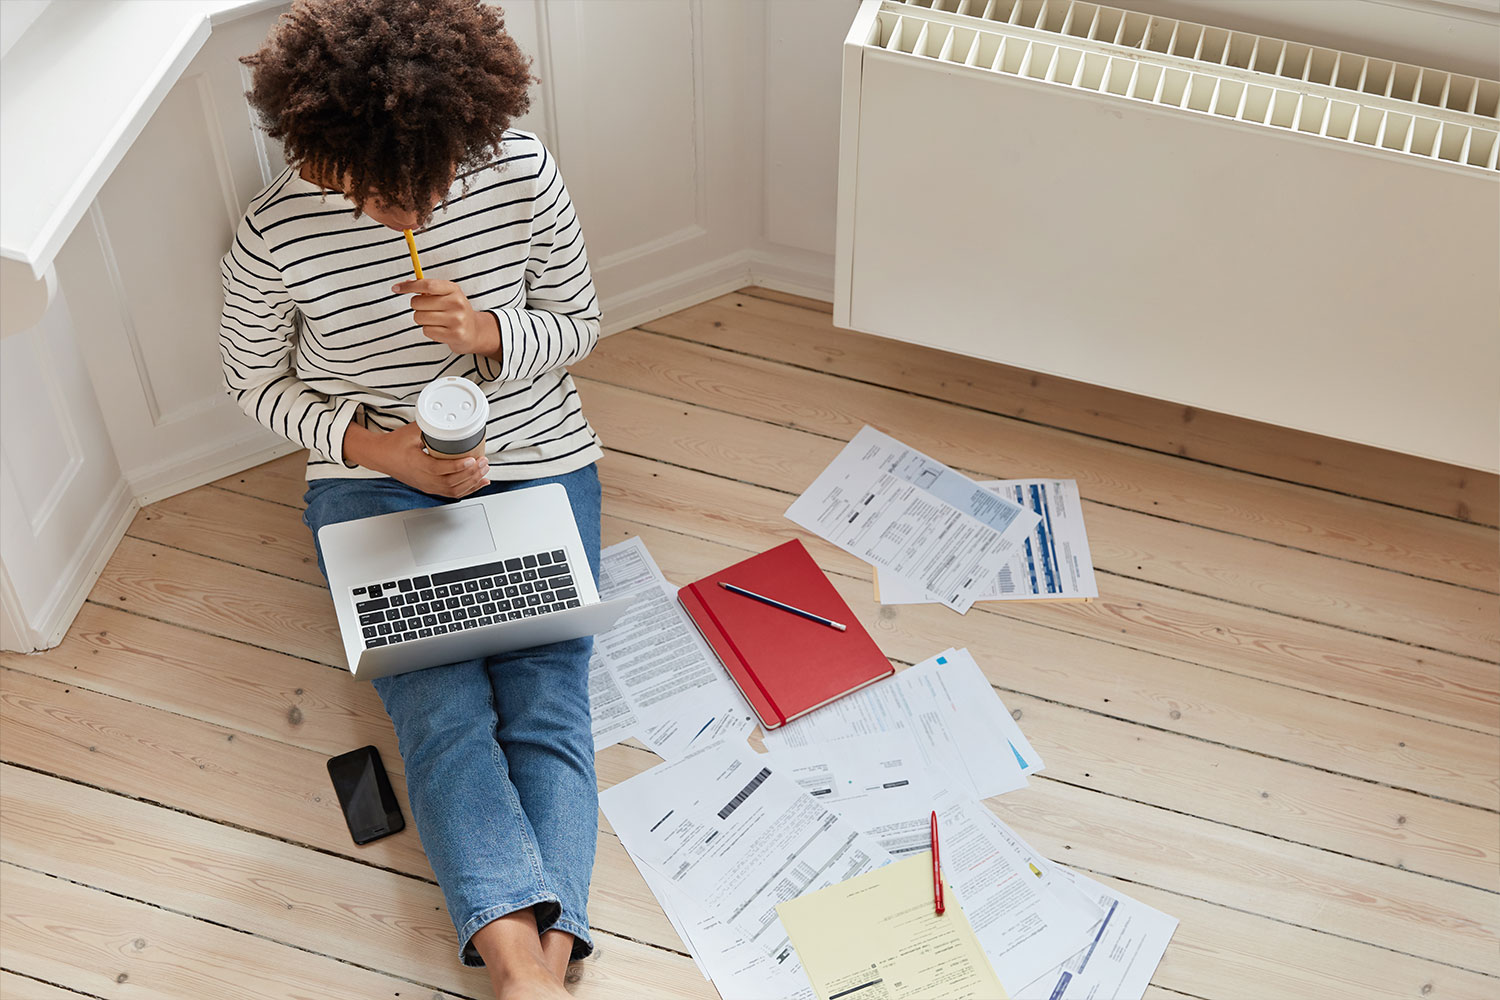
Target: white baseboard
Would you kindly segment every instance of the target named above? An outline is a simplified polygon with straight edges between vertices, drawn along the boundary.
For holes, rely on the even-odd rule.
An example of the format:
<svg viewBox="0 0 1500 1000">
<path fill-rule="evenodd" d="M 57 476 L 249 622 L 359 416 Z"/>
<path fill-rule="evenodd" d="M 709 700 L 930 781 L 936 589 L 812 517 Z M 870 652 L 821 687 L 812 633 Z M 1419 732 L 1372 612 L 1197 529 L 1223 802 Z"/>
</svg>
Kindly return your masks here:
<svg viewBox="0 0 1500 1000">
<path fill-rule="evenodd" d="M 757 250 L 750 253 L 751 283 L 757 286 L 831 303 L 834 296 L 834 262 L 832 256 L 798 251 L 777 251 Z"/>
<path fill-rule="evenodd" d="M 131 495 L 128 483 L 122 477 L 102 506 L 73 557 L 60 573 L 58 581 L 33 624 L 25 621 L 14 601 L 15 596 L 7 574 L 4 581 L 6 604 L 3 644 L 6 649 L 21 652 L 31 652 L 52 647 L 61 642 L 140 506 Z"/>
<path fill-rule="evenodd" d="M 298 450 L 301 446 L 285 439 L 273 438 L 270 432 L 257 431 L 229 442 L 211 442 L 192 452 L 162 460 L 147 466 L 128 470 L 126 475 L 139 504 L 145 506 Z"/>
<path fill-rule="evenodd" d="M 740 251 L 640 287 L 625 296 L 611 299 L 606 305 L 603 334 L 612 334 L 732 291 L 751 283 L 750 256 L 747 251 Z"/>
<path fill-rule="evenodd" d="M 787 249 L 777 250 L 760 249 L 737 252 L 634 290 L 628 296 L 612 299 L 607 305 L 602 334 L 607 335 L 625 330 L 749 285 L 761 286 L 788 293 L 831 302 L 833 297 L 833 260 L 831 256 Z"/>
<path fill-rule="evenodd" d="M 8 570 L 0 562 L 0 650 L 19 652 L 32 652 L 42 647 L 41 635 L 26 620 Z"/>
<path fill-rule="evenodd" d="M 179 459 L 159 463 L 120 480 L 102 507 L 70 563 L 62 569 L 56 586 L 34 622 L 24 621 L 7 576 L 3 579 L 5 604 L 0 622 L 0 646 L 21 653 L 50 648 L 60 643 L 140 507 L 295 451 L 301 447 L 287 440 L 267 446 L 265 436 L 257 434 L 225 445 L 212 444 Z"/>
</svg>

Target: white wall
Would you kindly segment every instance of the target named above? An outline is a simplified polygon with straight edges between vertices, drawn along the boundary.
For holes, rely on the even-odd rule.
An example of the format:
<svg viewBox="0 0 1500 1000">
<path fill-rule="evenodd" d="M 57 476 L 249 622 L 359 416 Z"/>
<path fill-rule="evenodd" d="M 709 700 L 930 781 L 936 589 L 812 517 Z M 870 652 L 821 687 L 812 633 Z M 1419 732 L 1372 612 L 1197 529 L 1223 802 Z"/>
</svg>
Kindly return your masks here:
<svg viewBox="0 0 1500 1000">
<path fill-rule="evenodd" d="M 10 50 L 29 26 L 37 19 L 51 0 L 0 0 L 0 58 Z"/>
<path fill-rule="evenodd" d="M 767 0 L 763 4 L 763 58 L 758 61 L 764 120 L 759 136 L 764 205 L 759 233 L 759 269 L 774 285 L 800 281 L 807 295 L 831 299 L 836 203 L 842 43 L 857 5 L 853 0 Z"/>
<path fill-rule="evenodd" d="M 750 5 L 699 0 L 633 0 L 611 3 L 570 0 L 566 2 L 508 4 L 513 19 L 531 6 L 538 26 L 536 46 L 542 131 L 556 152 L 584 228 L 609 331 L 749 280 L 745 253 L 751 216 L 746 202 L 754 177 L 746 168 L 737 130 L 750 96 L 743 85 L 749 54 L 742 40 Z"/>
</svg>

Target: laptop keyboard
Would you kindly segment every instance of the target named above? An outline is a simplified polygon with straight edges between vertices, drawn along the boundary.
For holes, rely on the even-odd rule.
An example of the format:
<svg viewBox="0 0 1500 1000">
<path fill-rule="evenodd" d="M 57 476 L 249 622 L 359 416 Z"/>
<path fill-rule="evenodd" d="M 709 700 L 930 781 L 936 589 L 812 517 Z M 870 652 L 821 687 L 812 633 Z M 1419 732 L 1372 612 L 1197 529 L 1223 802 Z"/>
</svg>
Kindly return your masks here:
<svg viewBox="0 0 1500 1000">
<path fill-rule="evenodd" d="M 580 600 L 564 550 L 554 550 L 427 575 L 381 581 L 352 589 L 365 647 L 370 648 L 455 632 L 580 606 Z"/>
</svg>

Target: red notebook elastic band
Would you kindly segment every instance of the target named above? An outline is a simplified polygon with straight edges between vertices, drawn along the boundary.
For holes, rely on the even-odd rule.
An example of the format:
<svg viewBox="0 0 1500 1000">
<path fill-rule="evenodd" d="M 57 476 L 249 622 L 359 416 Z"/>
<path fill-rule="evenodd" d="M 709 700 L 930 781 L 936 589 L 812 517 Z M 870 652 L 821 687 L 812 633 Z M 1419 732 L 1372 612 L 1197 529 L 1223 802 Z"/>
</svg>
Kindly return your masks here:
<svg viewBox="0 0 1500 1000">
<path fill-rule="evenodd" d="M 732 638 L 713 611 L 708 601 L 703 598 L 696 583 L 689 586 L 721 636 L 729 646 L 745 673 L 749 677 L 772 710 L 780 726 L 788 721 L 771 695 L 750 667 L 747 660 L 735 644 Z"/>
</svg>

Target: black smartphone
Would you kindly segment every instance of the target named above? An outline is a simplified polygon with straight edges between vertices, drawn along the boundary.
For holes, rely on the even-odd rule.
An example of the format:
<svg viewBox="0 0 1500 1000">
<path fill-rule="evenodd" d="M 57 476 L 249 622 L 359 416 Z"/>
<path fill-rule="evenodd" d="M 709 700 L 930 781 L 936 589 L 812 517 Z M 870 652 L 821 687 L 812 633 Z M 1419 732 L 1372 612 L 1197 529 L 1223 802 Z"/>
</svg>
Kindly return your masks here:
<svg viewBox="0 0 1500 1000">
<path fill-rule="evenodd" d="M 355 843 L 361 845 L 404 829 L 404 819 L 376 747 L 371 745 L 330 758 L 327 767 L 350 833 Z"/>
</svg>

